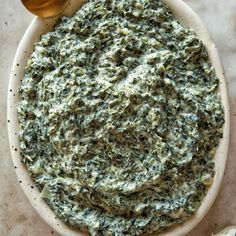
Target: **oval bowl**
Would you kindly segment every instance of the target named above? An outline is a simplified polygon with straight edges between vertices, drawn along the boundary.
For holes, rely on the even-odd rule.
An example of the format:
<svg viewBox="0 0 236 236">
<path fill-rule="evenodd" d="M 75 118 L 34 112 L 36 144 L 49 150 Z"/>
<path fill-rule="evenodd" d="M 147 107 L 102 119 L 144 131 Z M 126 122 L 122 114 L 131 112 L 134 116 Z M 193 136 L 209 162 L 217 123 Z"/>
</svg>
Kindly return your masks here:
<svg viewBox="0 0 236 236">
<path fill-rule="evenodd" d="M 11 154 L 18 179 L 25 194 L 32 205 L 41 217 L 46 222 L 61 235 L 68 236 L 77 236 L 88 235 L 80 231 L 75 230 L 66 225 L 56 217 L 54 213 L 45 202 L 41 199 L 40 194 L 29 175 L 25 167 L 21 161 L 19 149 L 19 140 L 18 136 L 19 126 L 17 115 L 17 108 L 19 100 L 18 88 L 24 75 L 24 70 L 26 62 L 32 53 L 35 42 L 39 41 L 41 34 L 50 31 L 59 18 L 49 19 L 42 19 L 36 17 L 29 26 L 22 39 L 17 50 L 12 68 L 9 82 L 7 111 L 8 123 L 8 132 Z M 215 170 L 216 172 L 213 183 L 202 202 L 198 211 L 183 224 L 171 228 L 158 236 L 182 236 L 186 234 L 190 231 L 201 221 L 213 204 L 219 191 L 223 177 L 228 154 L 230 122 L 229 117 L 229 107 L 226 82 L 221 62 L 216 48 L 203 24 L 197 15 L 181 0 L 163 0 L 169 7 L 174 15 L 181 23 L 192 28 L 205 45 L 209 54 L 210 60 L 220 80 L 220 92 L 225 114 L 225 123 L 223 129 L 223 136 L 217 149 L 215 156 Z M 66 15 L 72 15 L 81 5 L 83 1 L 79 0 L 71 0 L 71 2 L 63 14 Z"/>
</svg>

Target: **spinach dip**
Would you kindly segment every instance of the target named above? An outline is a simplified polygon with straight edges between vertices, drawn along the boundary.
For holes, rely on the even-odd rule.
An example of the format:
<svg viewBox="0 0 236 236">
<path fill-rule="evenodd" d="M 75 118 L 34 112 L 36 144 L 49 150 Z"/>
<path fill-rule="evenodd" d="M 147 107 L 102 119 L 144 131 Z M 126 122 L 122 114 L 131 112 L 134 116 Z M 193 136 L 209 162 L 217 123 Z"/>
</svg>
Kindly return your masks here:
<svg viewBox="0 0 236 236">
<path fill-rule="evenodd" d="M 18 111 L 20 126 L 20 144 L 21 156 L 41 195 L 59 218 L 72 227 L 85 231 L 94 236 L 103 236 L 142 235 L 147 233 L 160 232 L 185 221 L 197 211 L 214 177 L 214 155 L 222 134 L 224 114 L 219 93 L 219 81 L 209 60 L 207 52 L 202 42 L 191 29 L 179 23 L 165 4 L 159 0 L 90 0 L 72 17 L 62 17 L 52 31 L 42 35 L 26 65 L 24 78 L 20 88 L 20 100 Z"/>
</svg>

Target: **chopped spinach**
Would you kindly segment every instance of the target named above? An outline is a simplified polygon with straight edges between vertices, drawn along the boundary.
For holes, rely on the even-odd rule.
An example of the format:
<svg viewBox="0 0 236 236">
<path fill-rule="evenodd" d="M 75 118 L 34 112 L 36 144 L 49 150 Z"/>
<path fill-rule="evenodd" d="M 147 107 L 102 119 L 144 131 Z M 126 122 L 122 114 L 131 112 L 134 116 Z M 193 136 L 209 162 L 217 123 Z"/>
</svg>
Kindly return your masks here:
<svg viewBox="0 0 236 236">
<path fill-rule="evenodd" d="M 161 0 L 90 0 L 72 17 L 62 17 L 52 32 L 45 33 L 36 45 L 25 69 L 25 75 L 20 88 L 20 103 L 18 109 L 18 114 L 20 125 L 20 146 L 22 159 L 40 191 L 41 195 L 59 217 L 70 226 L 84 230 L 95 236 L 102 235 L 120 236 L 125 235 L 142 235 L 146 233 L 159 232 L 186 221 L 198 208 L 214 178 L 214 155 L 222 134 L 224 115 L 219 93 L 219 81 L 209 60 L 207 51 L 192 29 L 182 25 L 175 19 L 166 5 Z"/>
</svg>

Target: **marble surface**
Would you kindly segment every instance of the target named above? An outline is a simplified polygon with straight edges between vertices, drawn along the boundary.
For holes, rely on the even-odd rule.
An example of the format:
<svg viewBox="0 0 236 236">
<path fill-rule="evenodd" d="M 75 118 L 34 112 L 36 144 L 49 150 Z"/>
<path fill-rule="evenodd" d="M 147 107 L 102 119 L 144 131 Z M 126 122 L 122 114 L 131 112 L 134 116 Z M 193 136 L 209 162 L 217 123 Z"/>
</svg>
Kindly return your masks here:
<svg viewBox="0 0 236 236">
<path fill-rule="evenodd" d="M 6 1 L 0 0 L 0 100 L 0 196 L 0 236 L 19 236 L 58 235 L 54 230 L 49 227 L 37 214 L 28 202 L 21 189 L 16 177 L 10 155 L 8 144 L 6 122 L 6 111 L 7 89 L 10 71 L 16 49 L 23 34 L 31 21 L 33 16 L 24 9 L 20 0 L 16 0 Z M 218 48 L 225 69 L 228 85 L 230 99 L 231 113 L 231 138 L 229 155 L 223 183 L 221 190 L 215 203 L 203 221 L 190 233 L 186 236 L 207 236 L 220 231 L 225 227 L 231 225 L 236 225 L 236 156 L 236 73 L 236 0 L 230 0 L 225 1 L 219 0 L 185 0 L 185 2 L 197 12 L 207 27 Z"/>
</svg>

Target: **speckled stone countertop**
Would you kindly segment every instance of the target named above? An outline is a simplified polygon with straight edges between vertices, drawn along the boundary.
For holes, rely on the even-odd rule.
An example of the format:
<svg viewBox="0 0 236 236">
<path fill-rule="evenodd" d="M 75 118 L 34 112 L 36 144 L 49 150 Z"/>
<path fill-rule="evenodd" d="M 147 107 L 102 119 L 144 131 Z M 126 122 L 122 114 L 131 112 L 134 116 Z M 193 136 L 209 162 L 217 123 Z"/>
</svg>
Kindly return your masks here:
<svg viewBox="0 0 236 236">
<path fill-rule="evenodd" d="M 8 1 L 0 0 L 0 236 L 36 236 L 41 235 L 45 236 L 52 235 L 57 235 L 37 214 L 24 195 L 17 180 L 11 159 L 8 144 L 6 122 L 6 111 L 7 89 L 10 71 L 16 49 L 23 34 L 31 21 L 33 16 L 24 9 L 20 0 L 12 0 Z M 225 227 L 231 225 L 236 225 L 236 1 L 234 0 L 185 0 L 198 14 L 206 25 L 219 50 L 220 55 L 225 69 L 229 92 L 231 111 L 231 140 L 228 161 L 223 183 L 220 193 L 215 203 L 203 221 L 190 233 L 186 236 L 209 236 L 220 231 Z"/>
</svg>

